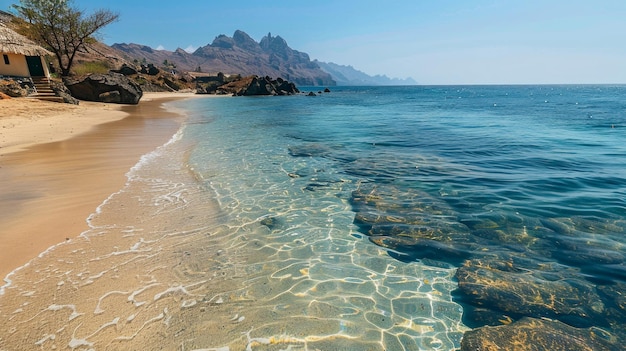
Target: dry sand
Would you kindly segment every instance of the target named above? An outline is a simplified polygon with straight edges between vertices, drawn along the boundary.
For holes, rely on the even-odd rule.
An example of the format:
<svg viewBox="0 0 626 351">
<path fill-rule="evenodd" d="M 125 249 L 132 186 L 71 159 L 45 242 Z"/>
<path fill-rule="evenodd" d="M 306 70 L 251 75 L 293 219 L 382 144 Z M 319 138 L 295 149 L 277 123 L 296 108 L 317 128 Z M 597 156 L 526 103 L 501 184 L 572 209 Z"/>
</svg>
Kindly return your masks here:
<svg viewBox="0 0 626 351">
<path fill-rule="evenodd" d="M 88 229 L 86 218 L 111 194 L 122 188 L 126 181 L 126 173 L 143 155 L 168 141 L 179 127 L 183 117 L 162 108 L 162 103 L 174 99 L 194 97 L 194 94 L 160 93 L 147 93 L 138 105 L 130 106 L 83 102 L 78 106 L 33 100 L 24 98 L 0 100 L 0 277 L 23 265 L 51 246 L 77 235 Z"/>
</svg>

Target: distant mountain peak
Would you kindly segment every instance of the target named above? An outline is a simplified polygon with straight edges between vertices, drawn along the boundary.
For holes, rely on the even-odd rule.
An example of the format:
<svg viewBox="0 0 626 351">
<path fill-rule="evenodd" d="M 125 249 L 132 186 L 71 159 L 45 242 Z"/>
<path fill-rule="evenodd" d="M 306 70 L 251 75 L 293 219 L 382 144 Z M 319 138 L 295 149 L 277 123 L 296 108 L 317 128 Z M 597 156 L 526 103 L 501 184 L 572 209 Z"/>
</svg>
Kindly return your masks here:
<svg viewBox="0 0 626 351">
<path fill-rule="evenodd" d="M 234 39 L 223 34 L 219 34 L 213 41 L 210 45 L 211 47 L 229 49 L 233 48 L 235 46 L 235 42 Z"/>
<path fill-rule="evenodd" d="M 233 36 L 233 38 L 235 45 L 243 49 L 255 52 L 261 50 L 260 45 L 246 33 L 240 30 L 236 30 Z"/>
<path fill-rule="evenodd" d="M 268 35 L 262 38 L 260 42 L 260 47 L 265 51 L 273 51 L 282 53 L 289 50 L 289 51 L 293 50 L 288 46 L 286 40 L 279 36 L 272 37 L 270 32 Z"/>
<path fill-rule="evenodd" d="M 331 62 L 327 63 L 316 60 L 314 62 L 319 65 L 322 70 L 330 74 L 337 83 L 337 85 L 352 86 L 375 85 L 415 85 L 418 83 L 411 78 L 402 79 L 396 78 L 390 78 L 385 75 L 378 75 L 372 76 L 356 69 L 350 65 L 341 65 Z"/>
</svg>

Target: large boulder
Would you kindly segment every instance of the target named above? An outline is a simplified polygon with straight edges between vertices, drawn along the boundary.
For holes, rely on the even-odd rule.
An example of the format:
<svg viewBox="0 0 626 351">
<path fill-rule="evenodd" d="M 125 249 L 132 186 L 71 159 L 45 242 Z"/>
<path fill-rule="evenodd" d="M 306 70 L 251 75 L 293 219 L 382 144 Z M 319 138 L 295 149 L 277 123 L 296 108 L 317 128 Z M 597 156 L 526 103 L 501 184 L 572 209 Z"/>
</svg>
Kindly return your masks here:
<svg viewBox="0 0 626 351">
<path fill-rule="evenodd" d="M 130 80 L 125 76 L 119 73 L 110 72 L 107 74 L 92 74 L 81 80 L 77 80 L 70 78 L 66 79 L 65 84 L 68 88 L 73 96 L 81 100 L 125 104 L 137 104 L 141 98 L 143 94 L 141 87 L 136 83 Z"/>
</svg>

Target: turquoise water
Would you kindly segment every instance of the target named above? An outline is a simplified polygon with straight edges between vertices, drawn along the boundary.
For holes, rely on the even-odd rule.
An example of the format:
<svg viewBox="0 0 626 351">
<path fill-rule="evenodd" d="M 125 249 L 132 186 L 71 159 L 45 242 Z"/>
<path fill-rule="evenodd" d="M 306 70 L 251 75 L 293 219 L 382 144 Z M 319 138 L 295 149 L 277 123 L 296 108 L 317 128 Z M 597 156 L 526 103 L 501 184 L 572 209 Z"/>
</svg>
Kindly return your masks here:
<svg viewBox="0 0 626 351">
<path fill-rule="evenodd" d="M 626 171 L 625 162 L 626 86 L 439 86 L 431 87 L 338 88 L 316 97 L 258 98 L 195 100 L 184 105 L 194 112 L 184 136 L 197 142 L 189 161 L 204 184 L 214 192 L 230 223 L 257 223 L 260 228 L 256 232 L 270 261 L 291 261 L 288 269 L 279 263 L 273 275 L 293 274 L 306 265 L 308 275 L 292 287 L 313 300 L 320 298 L 334 308 L 359 309 L 345 300 L 353 291 L 373 302 L 372 308 L 350 322 L 381 328 L 401 342 L 403 332 L 421 347 L 457 348 L 461 332 L 466 328 L 502 324 L 500 320 L 528 316 L 553 318 L 577 327 L 622 328 L 625 315 L 608 312 L 619 304 L 608 291 L 621 290 L 626 279 Z M 492 268 L 503 262 L 513 262 L 515 271 L 542 271 L 535 279 L 546 279 L 543 295 L 566 293 L 548 282 L 571 282 L 564 299 L 601 299 L 602 307 L 586 306 L 581 302 L 562 309 L 536 306 L 506 307 L 532 297 L 516 292 L 524 285 L 511 276 L 501 282 L 518 295 L 514 299 L 500 291 L 487 291 L 478 277 L 470 277 L 469 290 L 457 289 L 456 268 L 469 264 L 480 277 L 480 267 L 492 267 L 491 274 L 507 270 Z M 401 317 L 395 325 L 426 325 L 434 330 L 429 337 L 370 320 L 367 313 Z M 312 281 L 325 281 L 333 291 L 320 295 L 307 290 Z M 382 259 L 369 245 L 382 247 L 395 262 Z M 379 265 L 395 265 L 393 279 Z M 428 313 L 419 313 L 426 300 Z M 399 287 L 397 279 L 410 280 Z M 387 294 L 377 296 L 383 286 Z"/>
<path fill-rule="evenodd" d="M 10 275 L 0 290 L 0 349 L 143 350 L 459 350 L 465 333 L 488 326 L 514 325 L 517 320 L 548 319 L 589 332 L 597 342 L 621 346 L 626 328 L 626 148 L 626 86 L 417 86 L 411 87 L 341 88 L 316 96 L 198 98 L 171 103 L 168 107 L 184 110 L 189 119 L 171 141 L 146 156 L 129 172 L 127 186 L 109 197 L 89 219 L 90 230 L 47 251 Z"/>
</svg>

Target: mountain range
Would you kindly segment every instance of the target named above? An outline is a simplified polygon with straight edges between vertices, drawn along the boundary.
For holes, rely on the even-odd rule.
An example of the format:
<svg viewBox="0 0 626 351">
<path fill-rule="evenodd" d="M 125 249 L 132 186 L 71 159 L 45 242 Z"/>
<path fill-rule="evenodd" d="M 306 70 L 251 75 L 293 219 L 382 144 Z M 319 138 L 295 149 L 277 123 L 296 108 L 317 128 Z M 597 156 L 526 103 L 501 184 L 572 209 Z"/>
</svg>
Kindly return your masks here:
<svg viewBox="0 0 626 351">
<path fill-rule="evenodd" d="M 322 70 L 330 74 L 335 81 L 337 85 L 350 86 L 386 85 L 415 85 L 418 83 L 411 78 L 402 79 L 398 78 L 390 78 L 385 75 L 379 75 L 371 76 L 348 65 L 341 65 L 333 63 L 328 63 L 314 60 Z"/>
<path fill-rule="evenodd" d="M 232 37 L 221 34 L 214 39 L 212 43 L 197 49 L 191 53 L 179 48 L 174 51 L 152 49 L 146 45 L 121 43 L 113 44 L 111 48 L 126 61 L 138 64 L 151 64 L 169 67 L 173 70 L 199 72 L 214 74 L 220 72 L 227 74 L 256 75 L 260 76 L 281 77 L 298 85 L 311 86 L 358 85 L 382 85 L 417 84 L 411 79 L 406 80 L 392 79 L 385 76 L 370 76 L 351 67 L 311 60 L 308 54 L 290 48 L 286 41 L 279 36 L 273 36 L 269 33 L 257 42 L 242 30 L 237 30 Z"/>
</svg>

